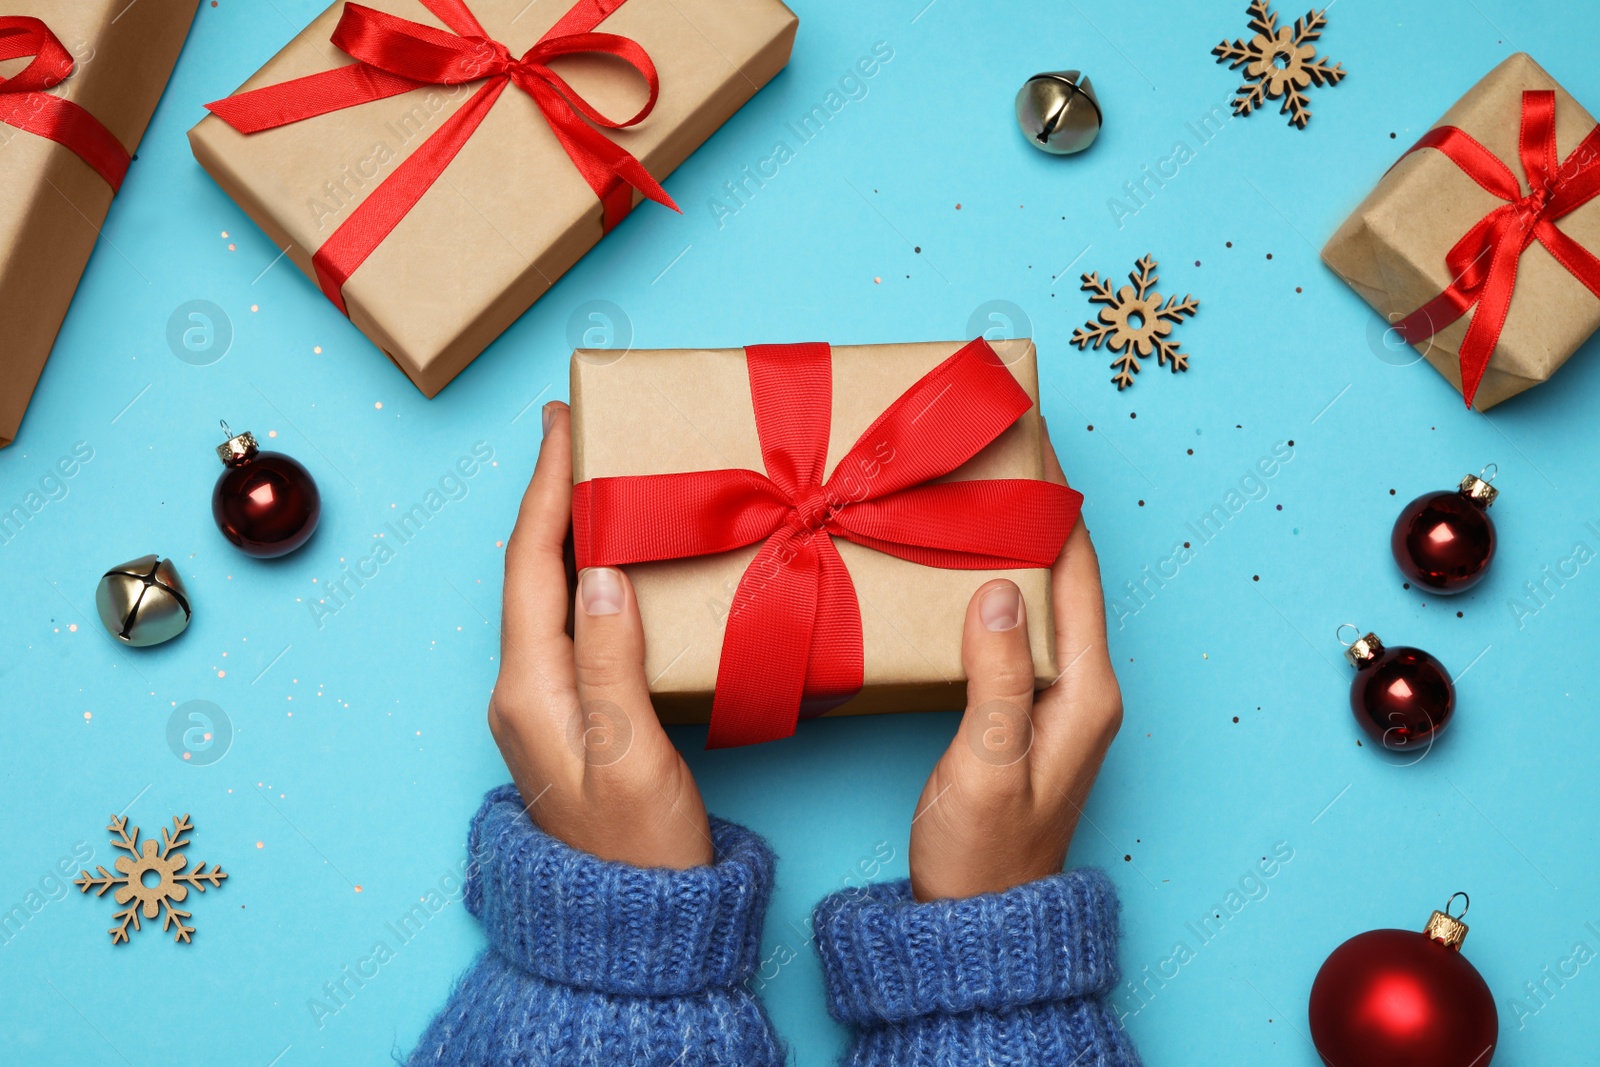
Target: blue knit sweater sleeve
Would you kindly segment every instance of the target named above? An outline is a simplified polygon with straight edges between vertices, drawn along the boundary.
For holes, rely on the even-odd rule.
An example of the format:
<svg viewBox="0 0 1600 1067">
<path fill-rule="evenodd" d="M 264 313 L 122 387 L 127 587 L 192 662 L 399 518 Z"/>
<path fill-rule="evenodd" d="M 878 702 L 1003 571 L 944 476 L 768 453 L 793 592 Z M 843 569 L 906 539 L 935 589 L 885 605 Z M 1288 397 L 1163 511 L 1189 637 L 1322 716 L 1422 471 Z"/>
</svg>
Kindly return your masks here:
<svg viewBox="0 0 1600 1067">
<path fill-rule="evenodd" d="M 777 1067 L 784 1057 L 762 1008 L 745 986 L 759 960 L 759 938 L 772 887 L 774 857 L 760 837 L 732 823 L 711 819 L 715 862 L 688 870 L 644 869 L 599 860 L 541 832 L 530 819 L 514 786 L 492 790 L 472 822 L 466 905 L 482 922 L 489 946 L 459 982 L 446 1006 L 431 1023 L 409 1061 L 415 1067 L 616 1067 Z"/>
<path fill-rule="evenodd" d="M 959 900 L 916 903 L 906 880 L 833 894 L 818 906 L 812 918 L 832 1016 L 856 1030 L 843 1064 L 849 1067 L 966 1067 L 976 1064 L 1137 1067 L 1140 1061 L 1106 997 L 1118 981 L 1118 901 L 1109 879 L 1099 870 L 1077 869 L 998 893 Z"/>
</svg>

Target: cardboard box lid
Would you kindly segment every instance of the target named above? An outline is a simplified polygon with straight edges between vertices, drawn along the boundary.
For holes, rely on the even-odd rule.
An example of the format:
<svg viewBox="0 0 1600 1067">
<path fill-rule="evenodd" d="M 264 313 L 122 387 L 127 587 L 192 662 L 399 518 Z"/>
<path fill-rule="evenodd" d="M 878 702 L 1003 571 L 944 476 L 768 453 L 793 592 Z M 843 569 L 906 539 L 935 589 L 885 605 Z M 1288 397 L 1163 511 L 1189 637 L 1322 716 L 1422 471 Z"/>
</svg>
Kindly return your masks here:
<svg viewBox="0 0 1600 1067">
<path fill-rule="evenodd" d="M 732 468 L 764 471 L 743 349 L 626 351 L 579 350 L 571 360 L 574 479 Z M 972 592 L 995 576 L 1015 581 L 1024 593 L 1037 680 L 1043 685 L 1055 680 L 1056 668 L 1048 570 L 966 571 L 924 567 L 834 538 L 861 600 L 866 692 L 841 710 L 872 710 L 872 690 L 932 688 L 935 706 L 953 707 L 950 689 L 965 682 L 960 655 L 962 623 Z M 720 555 L 626 567 L 636 589 L 646 633 L 646 671 L 653 693 L 664 696 L 709 694 L 714 686 L 728 604 L 758 545 Z M 871 423 L 914 382 L 967 343 L 965 341 L 833 347 L 833 401 L 827 467 L 829 473 Z M 1035 346 L 1027 339 L 991 342 L 1036 406 L 969 462 L 941 480 L 1044 477 Z"/>
<path fill-rule="evenodd" d="M 602 237 L 602 207 L 528 94 L 510 85 L 440 178 L 347 282 L 342 292 L 351 318 L 427 395 L 434 395 Z M 245 136 L 211 115 L 190 130 L 191 146 L 202 165 L 313 281 L 312 256 L 361 201 L 483 87 L 478 83 L 423 89 Z M 787 61 L 797 19 L 779 0 L 629 0 L 600 24 L 599 31 L 631 37 L 649 51 L 662 87 L 655 109 L 638 127 L 605 133 L 661 181 Z M 633 115 L 648 97 L 645 83 L 630 67 L 608 58 L 578 55 L 551 64 L 593 106 L 615 119 Z M 329 42 L 344 5 L 334 3 L 239 88 L 246 91 L 346 65 L 352 61 Z M 520 56 L 572 6 L 565 0 L 530 5 L 526 0 L 470 0 L 471 9 L 488 32 Z M 418 0 L 370 0 L 368 6 L 415 22 L 443 26 Z M 637 210 L 665 210 L 649 203 Z"/>
<path fill-rule="evenodd" d="M 1391 323 L 1411 313 L 1445 289 L 1453 281 L 1444 258 L 1449 249 L 1487 214 L 1506 203 L 1480 186 L 1443 153 L 1427 150 L 1405 156 L 1385 175 L 1327 243 L 1322 259 Z M 1545 380 L 1600 326 L 1600 302 L 1537 241 L 1521 257 L 1515 294 L 1500 340 L 1474 404 L 1481 410 Z M 1556 136 L 1559 158 L 1564 161 L 1594 128 L 1595 119 L 1528 55 L 1520 52 L 1501 62 L 1450 108 L 1435 126 L 1454 125 L 1474 137 L 1510 168 L 1526 192 L 1528 185 L 1518 154 L 1523 90 L 1552 89 L 1556 97 Z M 1459 390 L 1461 385 L 1458 350 L 1470 322 L 1470 313 L 1416 348 Z M 1592 201 L 1556 222 L 1558 227 L 1588 249 L 1600 249 L 1600 201 Z"/>
</svg>

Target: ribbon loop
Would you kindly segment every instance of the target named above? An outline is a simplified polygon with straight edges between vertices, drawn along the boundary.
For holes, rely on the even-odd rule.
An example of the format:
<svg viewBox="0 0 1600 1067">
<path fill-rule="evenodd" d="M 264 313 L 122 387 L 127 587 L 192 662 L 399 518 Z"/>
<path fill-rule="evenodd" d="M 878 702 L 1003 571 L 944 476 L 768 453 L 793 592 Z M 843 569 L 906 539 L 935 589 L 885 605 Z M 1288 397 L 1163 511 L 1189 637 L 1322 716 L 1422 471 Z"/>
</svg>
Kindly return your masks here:
<svg viewBox="0 0 1600 1067">
<path fill-rule="evenodd" d="M 1555 222 L 1600 194 L 1600 125 L 1563 162 L 1557 163 L 1555 92 L 1546 89 L 1523 92 L 1518 156 L 1529 185 L 1526 194 L 1510 168 L 1470 135 L 1455 127 L 1438 127 L 1427 132 L 1406 154 L 1430 148 L 1441 152 L 1484 189 L 1507 203 L 1492 210 L 1453 246 L 1445 260 L 1454 280 L 1444 291 L 1395 325 L 1396 330 L 1407 343 L 1419 344 L 1477 307 L 1459 351 L 1463 397 L 1470 408 L 1509 314 L 1521 254 L 1537 240 L 1566 269 L 1600 298 L 1600 261 L 1557 228 Z"/>
<path fill-rule="evenodd" d="M 32 57 L 32 62 L 10 79 L 0 79 L 0 122 L 59 143 L 77 155 L 105 180 L 114 192 L 119 191 L 131 161 L 131 155 L 116 137 L 88 111 L 74 102 L 47 92 L 68 78 L 76 68 L 72 56 L 44 21 L 30 16 L 0 16 L 0 61 Z"/>
<path fill-rule="evenodd" d="M 633 40 L 618 35 L 598 33 L 584 33 L 555 38 L 535 46 L 526 53 L 513 74 L 514 79 L 521 71 L 534 75 L 560 92 L 568 104 L 590 121 L 610 129 L 629 128 L 644 120 L 654 110 L 659 94 L 659 78 L 653 62 L 646 51 Z M 563 56 L 582 53 L 608 54 L 624 61 L 645 79 L 649 91 L 647 99 L 636 114 L 625 120 L 612 120 L 591 105 L 551 68 L 546 65 L 549 60 Z"/>
<path fill-rule="evenodd" d="M 254 133 L 433 85 L 456 86 L 483 80 L 483 86 L 365 199 L 361 201 L 312 258 L 321 289 L 346 314 L 342 286 L 432 186 L 478 128 L 507 85 L 515 84 L 533 100 L 573 165 L 603 204 L 602 225 L 607 233 L 632 209 L 632 189 L 676 211 L 678 206 L 636 158 L 594 128 L 622 129 L 643 121 L 655 107 L 660 92 L 657 71 L 645 48 L 627 37 L 592 31 L 625 0 L 579 0 L 522 58 L 514 58 L 505 45 L 489 36 L 462 0 L 418 0 L 450 29 L 439 29 L 347 1 L 331 41 L 355 60 L 354 64 L 242 93 L 206 105 L 208 110 L 244 134 Z M 606 117 L 546 64 L 548 60 L 580 53 L 612 55 L 631 65 L 648 83 L 649 97 L 637 114 L 622 122 Z"/>
<path fill-rule="evenodd" d="M 512 58 L 505 46 L 483 36 L 453 33 L 411 21 L 355 3 L 347 3 L 330 39 L 335 46 L 362 64 L 424 84 L 456 85 L 502 74 L 512 65 Z"/>
<path fill-rule="evenodd" d="M 834 536 L 923 565 L 954 569 L 1042 568 L 1053 565 L 1078 515 L 1082 495 L 1062 485 L 1025 479 L 934 482 L 959 467 L 1029 411 L 1034 403 L 981 337 L 964 347 L 909 387 L 863 434 L 826 480 L 822 478 L 831 416 L 831 350 L 823 344 L 748 347 L 746 362 L 766 474 L 737 470 L 592 479 L 574 486 L 574 543 L 580 568 L 705 555 L 764 539 L 762 547 L 742 576 L 728 613 L 707 746 L 726 747 L 790 736 L 799 717 L 822 714 L 859 691 L 864 673 L 860 604 Z"/>
</svg>

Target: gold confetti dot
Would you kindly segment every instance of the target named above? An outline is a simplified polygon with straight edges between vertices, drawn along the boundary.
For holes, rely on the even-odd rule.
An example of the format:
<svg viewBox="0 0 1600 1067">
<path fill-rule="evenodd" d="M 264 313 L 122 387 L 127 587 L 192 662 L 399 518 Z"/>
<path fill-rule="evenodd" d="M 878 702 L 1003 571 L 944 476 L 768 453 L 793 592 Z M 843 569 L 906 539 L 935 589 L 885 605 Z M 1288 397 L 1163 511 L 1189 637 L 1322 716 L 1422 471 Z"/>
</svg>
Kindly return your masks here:
<svg viewBox="0 0 1600 1067">
<path fill-rule="evenodd" d="M 77 624 L 69 624 L 69 632 L 77 632 L 78 628 Z"/>
<path fill-rule="evenodd" d="M 375 409 L 381 410 L 383 408 L 383 404 L 380 400 L 374 404 Z"/>
<path fill-rule="evenodd" d="M 218 678 L 226 678 L 226 670 L 218 670 L 217 673 Z"/>
<path fill-rule="evenodd" d="M 322 348 L 319 344 L 319 346 L 314 346 L 313 353 L 318 355 L 322 354 Z"/>
<path fill-rule="evenodd" d="M 228 248 L 229 252 L 236 251 L 236 245 L 232 243 L 229 243 Z"/>
<path fill-rule="evenodd" d="M 92 713 L 87 711 L 83 713 L 83 717 L 86 722 L 92 719 Z"/>
<path fill-rule="evenodd" d="M 250 308 L 250 312 L 254 313 L 259 311 L 259 305 L 252 304 Z"/>
<path fill-rule="evenodd" d="M 264 844 L 261 840 L 256 843 L 256 849 L 264 849 Z"/>
<path fill-rule="evenodd" d="M 269 430 L 268 433 L 269 438 L 274 438 L 278 435 L 276 430 Z"/>
<path fill-rule="evenodd" d="M 875 284 L 881 284 L 881 276 L 875 276 L 874 281 Z"/>
<path fill-rule="evenodd" d="M 220 233 L 221 238 L 226 239 L 229 237 L 229 232 L 225 230 Z"/>
<path fill-rule="evenodd" d="M 363 887 L 360 885 L 355 885 L 353 888 L 356 893 L 360 893 L 363 891 Z"/>
</svg>

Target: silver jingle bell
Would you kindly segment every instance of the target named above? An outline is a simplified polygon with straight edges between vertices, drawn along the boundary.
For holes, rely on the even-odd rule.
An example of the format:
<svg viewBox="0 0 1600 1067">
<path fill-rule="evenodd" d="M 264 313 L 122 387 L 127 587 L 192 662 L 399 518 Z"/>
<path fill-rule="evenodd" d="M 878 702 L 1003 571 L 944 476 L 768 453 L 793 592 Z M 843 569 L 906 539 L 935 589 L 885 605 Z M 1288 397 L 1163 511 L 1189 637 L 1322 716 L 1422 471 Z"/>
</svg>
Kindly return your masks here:
<svg viewBox="0 0 1600 1067">
<path fill-rule="evenodd" d="M 1072 154 L 1088 148 L 1098 136 L 1102 122 L 1102 113 L 1089 79 L 1076 69 L 1038 74 L 1028 79 L 1016 96 L 1015 105 L 1018 124 L 1033 146 L 1052 154 Z"/>
<path fill-rule="evenodd" d="M 189 598 L 176 569 L 170 561 L 147 555 L 112 568 L 100 580 L 96 593 L 96 607 L 103 626 L 118 641 L 134 647 L 152 646 L 174 638 L 186 629 L 191 617 Z"/>
</svg>

